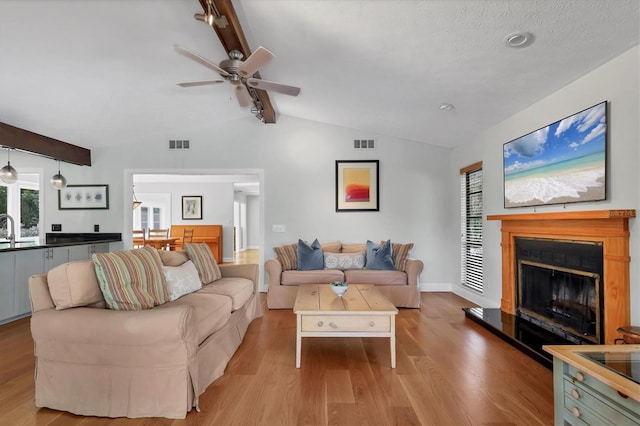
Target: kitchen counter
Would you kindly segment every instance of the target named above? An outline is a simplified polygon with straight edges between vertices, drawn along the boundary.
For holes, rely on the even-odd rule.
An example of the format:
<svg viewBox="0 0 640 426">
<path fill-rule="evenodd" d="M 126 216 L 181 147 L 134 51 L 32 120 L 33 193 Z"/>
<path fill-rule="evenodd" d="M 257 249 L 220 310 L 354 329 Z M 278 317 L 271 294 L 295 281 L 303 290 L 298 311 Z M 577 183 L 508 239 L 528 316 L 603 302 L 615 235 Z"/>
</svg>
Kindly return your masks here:
<svg viewBox="0 0 640 426">
<path fill-rule="evenodd" d="M 41 243 L 38 241 L 16 241 L 15 247 L 11 247 L 8 241 L 4 242 L 0 241 L 0 252 L 28 250 L 59 247 L 81 245 L 88 244 L 117 242 L 122 241 L 121 233 L 47 233 L 45 243 Z"/>
</svg>

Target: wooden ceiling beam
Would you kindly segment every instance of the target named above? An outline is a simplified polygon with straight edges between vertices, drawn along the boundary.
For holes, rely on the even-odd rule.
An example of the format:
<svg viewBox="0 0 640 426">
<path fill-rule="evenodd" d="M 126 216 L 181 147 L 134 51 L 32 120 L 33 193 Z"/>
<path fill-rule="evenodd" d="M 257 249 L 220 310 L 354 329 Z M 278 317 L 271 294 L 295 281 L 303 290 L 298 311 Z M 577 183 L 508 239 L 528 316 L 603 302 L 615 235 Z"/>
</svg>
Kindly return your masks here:
<svg viewBox="0 0 640 426">
<path fill-rule="evenodd" d="M 240 24 L 238 17 L 232 4 L 232 0 L 212 0 L 212 1 L 219 13 L 225 17 L 228 23 L 225 28 L 221 28 L 214 23 L 212 26 L 221 42 L 224 49 L 228 53 L 234 50 L 240 51 L 246 59 L 252 53 Z M 263 114 L 265 123 L 276 123 L 276 114 L 267 92 L 263 90 L 254 89 L 264 109 Z M 205 14 L 208 12 L 207 0 L 199 0 Z M 254 76 L 261 79 L 259 72 L 255 72 Z"/>
<path fill-rule="evenodd" d="M 87 149 L 65 142 L 35 133 L 16 127 L 4 123 L 0 123 L 0 146 L 12 148 L 59 160 L 78 165 L 82 165 L 91 166 L 91 151 Z"/>
</svg>

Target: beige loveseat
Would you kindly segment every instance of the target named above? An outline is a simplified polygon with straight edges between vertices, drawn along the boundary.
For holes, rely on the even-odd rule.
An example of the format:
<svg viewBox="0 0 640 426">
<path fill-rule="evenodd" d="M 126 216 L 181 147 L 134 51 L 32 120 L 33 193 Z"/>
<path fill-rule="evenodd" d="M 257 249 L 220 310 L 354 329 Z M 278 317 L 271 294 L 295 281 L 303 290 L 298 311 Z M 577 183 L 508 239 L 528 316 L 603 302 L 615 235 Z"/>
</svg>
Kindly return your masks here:
<svg viewBox="0 0 640 426">
<path fill-rule="evenodd" d="M 193 407 L 198 408 L 198 398 L 214 380 L 223 375 L 227 363 L 241 343 L 249 324 L 262 313 L 258 290 L 258 265 L 219 265 L 223 277 L 175 300 L 146 310 L 128 311 L 106 309 L 92 260 L 65 263 L 46 274 L 32 276 L 28 282 L 32 309 L 31 328 L 36 359 L 35 390 L 35 406 L 67 411 L 75 414 L 111 417 L 153 417 L 184 418 Z M 160 252 L 163 265 L 179 267 L 189 259 L 183 252 Z"/>
<path fill-rule="evenodd" d="M 284 259 L 282 253 L 287 251 L 287 245 L 274 249 L 279 256 L 265 261 L 265 270 L 269 282 L 267 298 L 268 309 L 292 309 L 295 301 L 298 285 L 305 284 L 329 283 L 333 281 L 343 281 L 360 284 L 374 284 L 379 291 L 397 307 L 420 308 L 419 276 L 423 269 L 423 262 L 416 259 L 406 258 L 398 261 L 402 264 L 395 270 L 339 269 L 296 270 L 293 260 Z M 327 253 L 350 253 L 363 252 L 367 249 L 365 244 L 343 244 L 339 242 L 322 244 L 323 251 Z M 294 254 L 295 244 L 288 246 L 290 255 Z"/>
</svg>

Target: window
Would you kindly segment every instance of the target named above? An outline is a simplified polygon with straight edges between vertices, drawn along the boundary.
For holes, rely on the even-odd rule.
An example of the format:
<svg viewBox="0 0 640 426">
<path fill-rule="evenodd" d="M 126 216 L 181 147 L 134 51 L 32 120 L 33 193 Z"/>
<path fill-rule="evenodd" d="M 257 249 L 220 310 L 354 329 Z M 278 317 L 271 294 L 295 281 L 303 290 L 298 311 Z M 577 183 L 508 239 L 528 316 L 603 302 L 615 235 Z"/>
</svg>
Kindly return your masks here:
<svg viewBox="0 0 640 426">
<path fill-rule="evenodd" d="M 15 236 L 16 240 L 29 241 L 38 240 L 40 232 L 40 199 L 39 182 L 40 176 L 37 174 L 21 173 L 18 180 L 15 184 L 7 185 L 0 183 L 0 214 L 6 213 L 13 217 L 15 221 Z M 0 239 L 7 239 L 10 232 L 8 228 L 9 224 L 7 218 L 0 218 Z"/>
<path fill-rule="evenodd" d="M 483 253 L 482 220 L 483 208 L 482 189 L 483 185 L 482 162 L 478 162 L 460 170 L 461 194 L 461 281 L 462 285 L 479 292 L 483 292 Z"/>
</svg>

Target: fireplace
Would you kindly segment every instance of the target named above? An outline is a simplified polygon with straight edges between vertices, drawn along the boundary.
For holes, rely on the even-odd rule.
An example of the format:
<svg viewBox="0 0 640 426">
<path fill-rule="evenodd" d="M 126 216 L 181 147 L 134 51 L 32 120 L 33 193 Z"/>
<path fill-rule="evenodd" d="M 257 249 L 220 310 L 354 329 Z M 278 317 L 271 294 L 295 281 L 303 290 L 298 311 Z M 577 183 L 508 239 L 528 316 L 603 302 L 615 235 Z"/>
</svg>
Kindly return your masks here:
<svg viewBox="0 0 640 426">
<path fill-rule="evenodd" d="M 603 251 L 601 242 L 579 241 L 516 237 L 515 242 L 516 282 L 516 315 L 526 321 L 560 336 L 566 340 L 578 344 L 603 344 L 603 307 L 602 292 L 603 278 Z"/>
<path fill-rule="evenodd" d="M 629 263 L 629 238 L 628 221 L 636 215 L 635 210 L 598 210 L 592 211 L 545 213 L 535 213 L 487 216 L 487 220 L 501 220 L 502 280 L 501 312 L 525 318 L 535 323 L 544 316 L 545 327 L 566 336 L 577 343 L 593 343 L 614 344 L 614 339 L 620 337 L 616 329 L 630 324 Z M 536 291 L 528 289 L 538 284 L 544 278 L 553 278 L 540 293 L 547 299 L 542 307 L 532 298 Z M 519 282 L 523 273 L 534 277 L 525 279 L 525 290 L 521 289 Z M 546 250 L 547 244 L 561 248 Z"/>
</svg>

